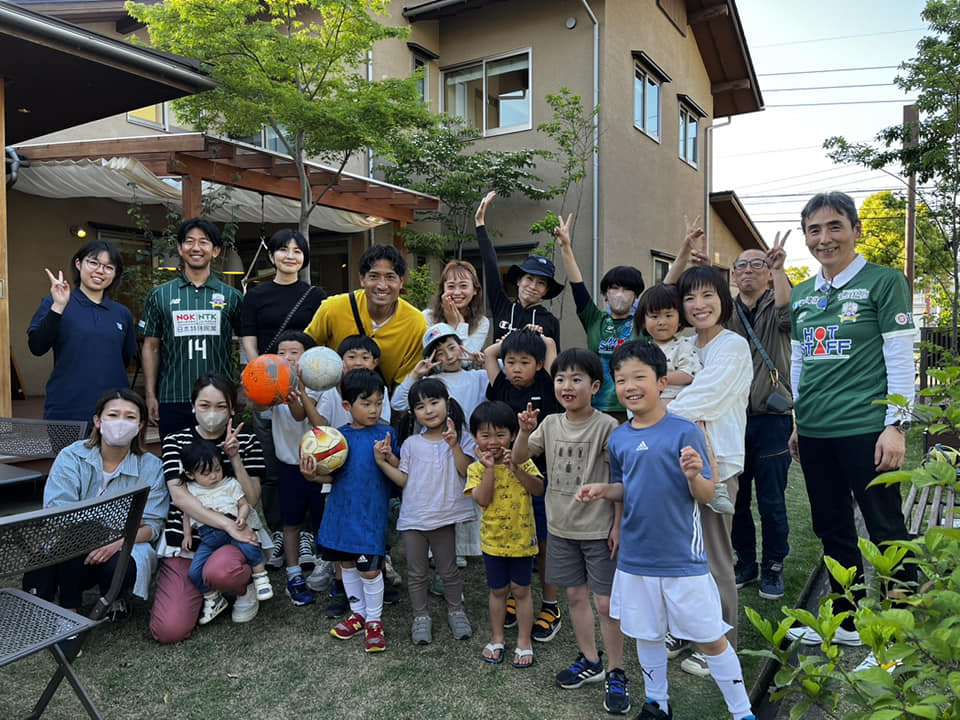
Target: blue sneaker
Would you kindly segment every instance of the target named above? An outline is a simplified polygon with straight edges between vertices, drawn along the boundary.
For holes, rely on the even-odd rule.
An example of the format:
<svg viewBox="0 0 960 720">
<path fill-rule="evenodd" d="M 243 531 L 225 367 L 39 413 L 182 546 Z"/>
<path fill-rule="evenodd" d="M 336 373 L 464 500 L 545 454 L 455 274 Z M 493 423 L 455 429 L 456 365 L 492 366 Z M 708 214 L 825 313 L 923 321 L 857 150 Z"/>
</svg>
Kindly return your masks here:
<svg viewBox="0 0 960 720">
<path fill-rule="evenodd" d="M 295 606 L 302 606 L 315 602 L 315 594 L 308 588 L 303 574 L 297 574 L 287 582 L 286 592 Z"/>
<path fill-rule="evenodd" d="M 774 562 L 762 570 L 759 593 L 759 596 L 764 599 L 773 600 L 782 598 L 785 592 L 783 576 L 783 564 L 779 562 Z"/>
<path fill-rule="evenodd" d="M 563 689 L 575 689 L 586 683 L 602 682 L 605 677 L 603 665 L 602 652 L 598 654 L 598 660 L 592 663 L 586 659 L 581 651 L 570 666 L 556 675 L 556 683 Z"/>
<path fill-rule="evenodd" d="M 631 707 L 628 686 L 629 682 L 623 670 L 618 667 L 607 672 L 605 683 L 605 694 L 603 706 L 608 713 L 622 715 L 627 713 Z"/>
</svg>

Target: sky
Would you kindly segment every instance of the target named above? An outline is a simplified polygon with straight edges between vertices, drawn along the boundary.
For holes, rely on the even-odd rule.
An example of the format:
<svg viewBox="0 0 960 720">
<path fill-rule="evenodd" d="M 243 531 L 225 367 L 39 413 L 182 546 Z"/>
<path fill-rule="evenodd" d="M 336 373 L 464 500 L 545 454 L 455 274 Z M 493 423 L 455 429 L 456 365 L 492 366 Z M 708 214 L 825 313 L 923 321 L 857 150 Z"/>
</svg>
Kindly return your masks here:
<svg viewBox="0 0 960 720">
<path fill-rule="evenodd" d="M 806 249 L 799 228 L 800 211 L 808 198 L 819 191 L 840 190 L 850 193 L 859 206 L 872 191 L 906 189 L 902 182 L 886 174 L 852 165 L 839 165 L 828 159 L 822 145 L 826 138 L 839 134 L 852 142 L 871 142 L 880 130 L 902 122 L 903 106 L 913 99 L 893 84 L 899 64 L 914 56 L 917 43 L 929 30 L 920 16 L 924 0 L 808 0 L 799 4 L 785 0 L 735 0 L 766 108 L 761 112 L 733 117 L 731 124 L 713 129 L 713 191 L 735 190 L 769 246 L 778 232 L 792 231 L 787 244 L 787 266 L 807 265 L 813 272 L 819 266 Z M 843 71 L 852 68 L 880 68 Z M 775 107 L 799 104 L 803 107 Z"/>
</svg>

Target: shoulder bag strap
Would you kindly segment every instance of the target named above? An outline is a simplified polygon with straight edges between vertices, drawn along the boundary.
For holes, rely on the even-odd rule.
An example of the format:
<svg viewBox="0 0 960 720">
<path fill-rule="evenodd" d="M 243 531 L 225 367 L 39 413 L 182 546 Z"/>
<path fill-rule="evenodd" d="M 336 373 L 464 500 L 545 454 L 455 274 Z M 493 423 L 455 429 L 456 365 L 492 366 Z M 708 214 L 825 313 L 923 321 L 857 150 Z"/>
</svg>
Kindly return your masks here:
<svg viewBox="0 0 960 720">
<path fill-rule="evenodd" d="M 742 307 L 739 301 L 734 301 L 735 307 L 747 333 L 754 346 L 756 347 L 768 369 L 775 388 L 779 383 L 779 373 L 755 332 Z"/>
<path fill-rule="evenodd" d="M 279 328 L 271 341 L 268 345 L 264 353 L 270 353 L 274 348 L 280 335 L 284 332 L 295 313 L 313 290 L 313 286 L 309 286 L 305 293 L 301 296 L 285 317 Z"/>
<path fill-rule="evenodd" d="M 349 297 L 353 313 L 358 332 L 361 336 L 365 336 L 366 334 L 360 315 L 357 302 L 355 295 L 355 291 L 349 291 Z"/>
</svg>

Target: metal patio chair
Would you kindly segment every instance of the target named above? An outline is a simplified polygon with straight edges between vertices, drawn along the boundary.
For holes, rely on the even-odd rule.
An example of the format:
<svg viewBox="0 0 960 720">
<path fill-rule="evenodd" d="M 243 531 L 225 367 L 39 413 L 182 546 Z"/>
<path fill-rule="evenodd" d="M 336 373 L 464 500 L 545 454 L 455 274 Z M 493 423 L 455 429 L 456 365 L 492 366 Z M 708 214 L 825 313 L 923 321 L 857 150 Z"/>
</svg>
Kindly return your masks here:
<svg viewBox="0 0 960 720">
<path fill-rule="evenodd" d="M 0 578 L 49 566 L 84 555 L 120 538 L 124 541 L 109 590 L 96 603 L 88 616 L 72 612 L 18 589 L 0 587 L 0 668 L 47 648 L 59 666 L 28 718 L 40 718 L 65 676 L 91 718 L 102 718 L 71 664 L 79 652 L 87 633 L 102 622 L 107 610 L 119 594 L 150 488 L 144 484 L 121 494 L 110 494 L 89 500 L 0 518 Z M 59 643 L 74 637 L 66 654 Z"/>
</svg>

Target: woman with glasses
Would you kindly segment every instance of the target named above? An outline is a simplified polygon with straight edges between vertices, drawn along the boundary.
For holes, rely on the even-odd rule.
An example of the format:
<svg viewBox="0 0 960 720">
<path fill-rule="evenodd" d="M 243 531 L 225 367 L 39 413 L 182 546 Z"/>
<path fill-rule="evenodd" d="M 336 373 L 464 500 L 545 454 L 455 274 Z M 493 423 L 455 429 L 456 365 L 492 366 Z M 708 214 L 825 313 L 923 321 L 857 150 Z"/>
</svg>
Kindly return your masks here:
<svg viewBox="0 0 960 720">
<path fill-rule="evenodd" d="M 137 354 L 135 330 L 132 314 L 128 308 L 110 299 L 107 294 L 119 285 L 123 269 L 119 252 L 113 244 L 99 239 L 85 243 L 73 256 L 70 267 L 74 287 L 72 291 L 61 270 L 55 275 L 45 268 L 50 284 L 50 295 L 43 299 L 28 328 L 28 347 L 34 355 L 40 356 L 54 349 L 54 367 L 46 386 L 44 419 L 86 421 L 92 417 L 99 397 L 108 389 L 130 387 L 125 365 Z"/>
</svg>

